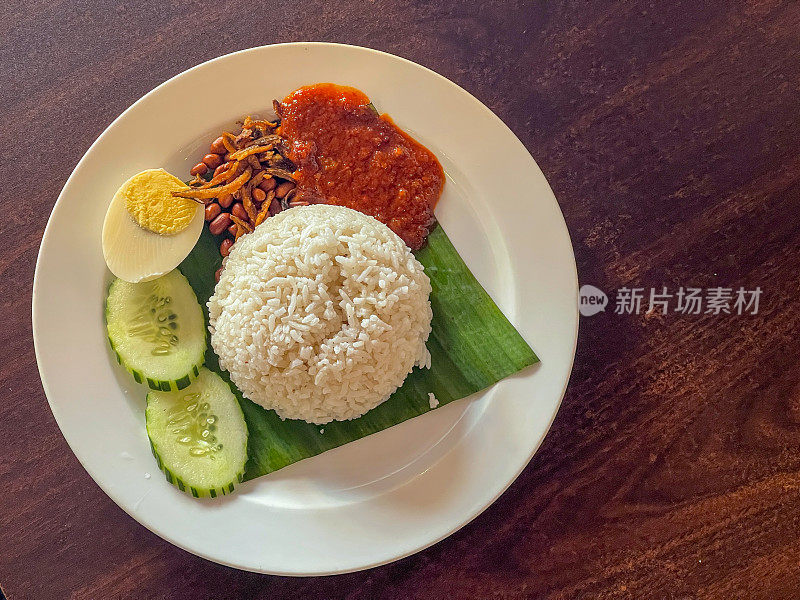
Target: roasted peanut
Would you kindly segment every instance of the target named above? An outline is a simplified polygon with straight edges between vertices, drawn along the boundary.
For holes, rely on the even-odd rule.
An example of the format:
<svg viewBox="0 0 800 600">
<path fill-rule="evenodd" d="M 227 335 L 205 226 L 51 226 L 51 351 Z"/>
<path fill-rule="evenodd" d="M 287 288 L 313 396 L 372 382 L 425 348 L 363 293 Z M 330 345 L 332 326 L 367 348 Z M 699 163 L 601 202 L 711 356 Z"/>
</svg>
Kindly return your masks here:
<svg viewBox="0 0 800 600">
<path fill-rule="evenodd" d="M 261 203 L 265 200 L 266 196 L 266 192 L 258 188 L 252 189 L 252 197 L 255 202 Z"/>
<path fill-rule="evenodd" d="M 213 202 L 206 205 L 205 210 L 205 219 L 208 223 L 212 221 L 222 212 L 219 204 Z"/>
<path fill-rule="evenodd" d="M 218 283 L 220 279 L 223 268 L 221 266 L 215 273 L 215 281 Z"/>
<path fill-rule="evenodd" d="M 276 192 L 276 197 L 281 198 L 285 197 L 287 193 L 295 187 L 295 184 L 291 182 L 285 181 L 276 187 L 275 194 Z"/>
<path fill-rule="evenodd" d="M 268 178 L 264 179 L 259 183 L 258 187 L 265 192 L 268 192 L 272 190 L 276 187 L 277 183 L 273 177 Z"/>
<path fill-rule="evenodd" d="M 269 208 L 269 212 L 270 216 L 273 216 L 281 212 L 281 207 L 280 203 L 277 198 L 273 198 L 273 200 L 272 200 Z"/>
<path fill-rule="evenodd" d="M 233 202 L 233 198 L 232 194 L 225 194 L 218 199 L 219 203 L 222 208 L 229 208 Z"/>
<path fill-rule="evenodd" d="M 238 225 L 234 224 L 233 224 L 228 228 L 228 232 L 230 235 L 235 237 L 238 231 Z"/>
<path fill-rule="evenodd" d="M 222 164 L 222 160 L 219 154 L 211 153 L 203 156 L 202 162 L 207 165 L 207 167 L 211 169 L 215 169 Z"/>
<path fill-rule="evenodd" d="M 233 240 L 226 238 L 221 242 L 220 247 L 220 252 L 223 257 L 227 257 L 233 244 Z"/>
<path fill-rule="evenodd" d="M 208 169 L 207 165 L 201 161 L 193 167 L 190 171 L 190 175 L 201 175 L 205 174 Z"/>
<path fill-rule="evenodd" d="M 215 235 L 219 235 L 223 233 L 231 224 L 231 219 L 229 214 L 223 212 L 216 217 L 209 225 L 209 231 Z"/>
<path fill-rule="evenodd" d="M 244 221 L 248 221 L 249 219 L 247 212 L 241 203 L 235 202 L 231 208 L 231 213 L 237 217 Z"/>
<path fill-rule="evenodd" d="M 223 154 L 227 152 L 227 150 L 224 144 L 222 136 L 220 136 L 211 143 L 210 148 L 211 152 L 218 154 Z"/>
</svg>

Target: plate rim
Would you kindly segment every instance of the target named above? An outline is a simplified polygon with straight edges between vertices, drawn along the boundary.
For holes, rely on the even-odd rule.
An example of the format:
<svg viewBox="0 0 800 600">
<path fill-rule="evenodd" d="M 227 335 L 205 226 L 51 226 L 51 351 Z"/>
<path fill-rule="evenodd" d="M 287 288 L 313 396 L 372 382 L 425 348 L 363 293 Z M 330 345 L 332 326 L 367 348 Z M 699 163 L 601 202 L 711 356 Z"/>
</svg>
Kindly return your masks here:
<svg viewBox="0 0 800 600">
<path fill-rule="evenodd" d="M 170 77 L 140 97 L 109 123 L 87 149 L 73 169 L 61 190 L 51 210 L 38 250 L 33 281 L 31 301 L 31 315 L 34 352 L 42 386 L 49 405 L 61 433 L 74 455 L 95 484 L 120 508 L 138 523 L 168 542 L 190 553 L 216 563 L 247 571 L 286 576 L 321 576 L 350 573 L 374 568 L 397 561 L 433 546 L 470 523 L 494 503 L 518 478 L 541 446 L 559 411 L 569 383 L 575 360 L 579 327 L 578 306 L 578 281 L 577 264 L 571 237 L 561 208 L 546 177 L 529 151 L 513 131 L 498 115 L 469 92 L 448 78 L 425 66 L 398 55 L 363 46 L 339 43 L 312 41 L 298 41 L 276 44 L 269 44 L 247 48 L 224 54 L 196 64 Z M 549 189 L 560 220 L 560 225 L 568 243 L 571 257 L 570 270 L 574 299 L 574 325 L 571 342 L 570 359 L 557 401 L 539 439 L 535 441 L 528 456 L 521 460 L 514 474 L 488 499 L 480 502 L 474 510 L 458 519 L 459 523 L 444 533 L 412 549 L 398 553 L 391 557 L 348 568 L 329 570 L 313 570 L 301 569 L 294 571 L 255 569 L 225 560 L 184 544 L 162 531 L 155 531 L 145 524 L 96 479 L 79 454 L 74 450 L 61 425 L 58 406 L 50 400 L 49 385 L 42 373 L 42 362 L 38 332 L 40 327 L 37 316 L 42 295 L 38 291 L 41 286 L 41 274 L 42 250 L 48 238 L 52 236 L 53 221 L 52 216 L 77 173 L 97 145 L 106 137 L 116 124 L 141 103 L 175 80 L 206 65 L 232 57 L 275 47 L 341 47 L 355 49 L 378 55 L 384 59 L 399 61 L 434 76 L 456 91 L 510 134 L 514 141 L 529 157 Z"/>
</svg>

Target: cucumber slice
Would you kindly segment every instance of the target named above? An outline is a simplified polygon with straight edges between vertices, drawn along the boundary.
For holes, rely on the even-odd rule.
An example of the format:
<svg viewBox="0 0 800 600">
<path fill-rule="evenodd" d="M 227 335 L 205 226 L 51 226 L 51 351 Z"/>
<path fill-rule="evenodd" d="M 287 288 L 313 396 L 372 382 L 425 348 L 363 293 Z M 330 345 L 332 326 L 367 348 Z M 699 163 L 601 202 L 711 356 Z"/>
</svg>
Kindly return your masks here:
<svg viewBox="0 0 800 600">
<path fill-rule="evenodd" d="M 206 346 L 206 331 L 202 309 L 193 290 L 184 276 L 176 269 L 164 276 L 147 282 L 131 283 L 116 278 L 111 284 L 106 301 L 106 318 L 108 337 L 118 362 L 128 370 L 137 382 L 147 385 L 153 390 L 172 391 L 185 389 L 197 375 L 203 363 Z"/>
<path fill-rule="evenodd" d="M 178 392 L 150 391 L 147 396 L 146 427 L 153 453 L 167 480 L 181 490 L 197 497 L 226 495 L 232 492 L 236 484 L 243 480 L 247 451 L 248 430 L 241 408 L 229 385 L 217 374 L 202 368 L 198 377 L 188 388 Z"/>
</svg>

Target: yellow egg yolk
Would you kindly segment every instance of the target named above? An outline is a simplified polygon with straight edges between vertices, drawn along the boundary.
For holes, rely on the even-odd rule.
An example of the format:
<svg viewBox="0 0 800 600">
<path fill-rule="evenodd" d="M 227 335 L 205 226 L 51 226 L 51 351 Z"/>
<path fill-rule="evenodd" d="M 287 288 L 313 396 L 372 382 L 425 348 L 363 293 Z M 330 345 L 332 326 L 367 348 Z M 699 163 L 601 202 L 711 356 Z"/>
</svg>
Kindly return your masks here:
<svg viewBox="0 0 800 600">
<path fill-rule="evenodd" d="M 190 199 L 172 196 L 171 192 L 189 187 L 179 179 L 162 169 L 150 169 L 140 173 L 126 182 L 120 190 L 124 195 L 127 211 L 139 226 L 156 233 L 164 235 L 177 233 L 187 228 L 197 213 L 197 203 Z"/>
</svg>

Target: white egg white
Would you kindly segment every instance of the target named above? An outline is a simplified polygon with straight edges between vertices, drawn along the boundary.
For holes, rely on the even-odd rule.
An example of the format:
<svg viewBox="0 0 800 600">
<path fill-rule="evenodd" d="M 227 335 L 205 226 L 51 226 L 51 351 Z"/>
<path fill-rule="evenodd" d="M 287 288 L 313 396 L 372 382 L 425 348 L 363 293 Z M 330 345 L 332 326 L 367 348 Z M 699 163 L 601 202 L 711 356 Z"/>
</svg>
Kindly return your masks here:
<svg viewBox="0 0 800 600">
<path fill-rule="evenodd" d="M 103 254 L 110 271 L 118 278 L 133 283 L 148 281 L 164 275 L 178 266 L 192 250 L 201 234 L 204 222 L 204 208 L 202 204 L 197 204 L 197 212 L 187 228 L 177 233 L 164 235 L 155 233 L 139 226 L 127 210 L 124 194 L 118 192 L 111 201 L 105 218 L 102 235 Z"/>
</svg>

